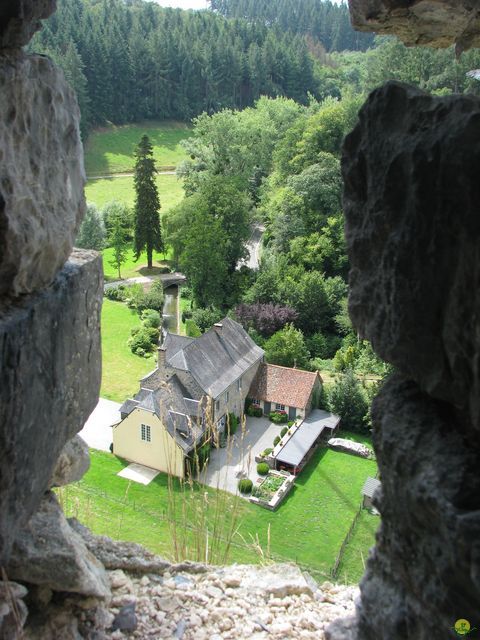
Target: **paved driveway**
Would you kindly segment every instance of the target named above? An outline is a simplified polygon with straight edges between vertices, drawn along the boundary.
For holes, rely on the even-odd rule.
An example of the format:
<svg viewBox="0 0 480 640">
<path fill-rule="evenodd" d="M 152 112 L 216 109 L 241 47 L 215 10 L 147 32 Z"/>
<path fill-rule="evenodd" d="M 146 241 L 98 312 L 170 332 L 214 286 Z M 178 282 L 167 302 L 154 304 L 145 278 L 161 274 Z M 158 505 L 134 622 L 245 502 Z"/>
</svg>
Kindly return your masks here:
<svg viewBox="0 0 480 640">
<path fill-rule="evenodd" d="M 100 398 L 96 407 L 88 419 L 84 427 L 79 434 L 85 441 L 90 448 L 106 451 L 110 451 L 110 445 L 112 442 L 112 425 L 120 421 L 120 415 L 119 411 L 121 404 L 108 400 Z"/>
<path fill-rule="evenodd" d="M 280 432 L 284 425 L 275 425 L 265 418 L 258 418 L 248 417 L 245 431 L 241 432 L 240 427 L 228 446 L 222 449 L 211 449 L 210 460 L 206 473 L 201 474 L 200 481 L 210 486 L 228 491 L 232 493 L 237 493 L 238 479 L 237 474 L 241 469 L 255 484 L 258 477 L 256 470 L 255 456 L 262 452 L 268 447 L 273 448 L 273 440 Z"/>
</svg>

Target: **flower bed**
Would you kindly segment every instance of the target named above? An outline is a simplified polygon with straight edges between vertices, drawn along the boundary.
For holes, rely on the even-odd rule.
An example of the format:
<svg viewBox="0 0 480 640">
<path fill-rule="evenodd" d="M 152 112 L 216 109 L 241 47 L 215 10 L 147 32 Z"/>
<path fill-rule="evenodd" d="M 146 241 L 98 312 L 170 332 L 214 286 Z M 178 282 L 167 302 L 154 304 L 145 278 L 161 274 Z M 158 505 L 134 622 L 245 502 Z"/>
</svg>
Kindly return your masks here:
<svg viewBox="0 0 480 640">
<path fill-rule="evenodd" d="M 282 472 L 274 471 L 270 471 L 268 475 L 259 486 L 253 486 L 252 495 L 250 501 L 268 509 L 275 510 L 292 488 L 295 480 L 294 476 Z"/>
</svg>

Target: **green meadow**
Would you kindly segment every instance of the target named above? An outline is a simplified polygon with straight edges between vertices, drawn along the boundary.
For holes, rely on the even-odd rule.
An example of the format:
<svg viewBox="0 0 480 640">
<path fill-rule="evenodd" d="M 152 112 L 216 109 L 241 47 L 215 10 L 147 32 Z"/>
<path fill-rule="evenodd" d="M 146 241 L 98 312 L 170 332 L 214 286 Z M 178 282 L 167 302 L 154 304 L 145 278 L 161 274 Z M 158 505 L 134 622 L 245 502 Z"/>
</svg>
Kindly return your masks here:
<svg viewBox="0 0 480 640">
<path fill-rule="evenodd" d="M 121 201 L 130 206 L 133 206 L 135 198 L 133 176 L 112 177 L 90 180 L 86 183 L 85 192 L 87 201 L 94 204 L 101 209 L 104 205 L 113 200 Z M 177 204 L 183 199 L 184 194 L 182 186 L 182 180 L 178 179 L 176 175 L 162 174 L 158 174 L 156 178 L 161 205 L 161 213 L 164 213 Z"/>
<path fill-rule="evenodd" d="M 132 172 L 134 167 L 134 150 L 139 141 L 144 134 L 148 135 L 153 146 L 154 157 L 158 171 L 173 170 L 186 156 L 185 150 L 180 146 L 180 142 L 191 135 L 191 130 L 188 124 L 175 121 L 147 121 L 142 123 L 117 126 L 113 125 L 96 130 L 90 134 L 85 147 L 85 167 L 87 176 L 95 176 L 108 174 Z"/>
</svg>

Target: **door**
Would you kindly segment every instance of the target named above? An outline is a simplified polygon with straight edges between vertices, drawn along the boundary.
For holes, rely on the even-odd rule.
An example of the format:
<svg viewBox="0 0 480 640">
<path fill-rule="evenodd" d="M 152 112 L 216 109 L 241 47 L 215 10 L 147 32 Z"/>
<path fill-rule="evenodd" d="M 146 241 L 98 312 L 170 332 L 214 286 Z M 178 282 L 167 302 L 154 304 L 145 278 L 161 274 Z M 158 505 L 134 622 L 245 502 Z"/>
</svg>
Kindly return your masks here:
<svg viewBox="0 0 480 640">
<path fill-rule="evenodd" d="M 271 403 L 269 402 L 264 402 L 264 414 L 268 416 L 271 411 Z"/>
<path fill-rule="evenodd" d="M 291 421 L 295 420 L 296 416 L 296 408 L 294 407 L 289 407 L 289 414 L 288 412 L 289 417 L 289 421 Z"/>
</svg>

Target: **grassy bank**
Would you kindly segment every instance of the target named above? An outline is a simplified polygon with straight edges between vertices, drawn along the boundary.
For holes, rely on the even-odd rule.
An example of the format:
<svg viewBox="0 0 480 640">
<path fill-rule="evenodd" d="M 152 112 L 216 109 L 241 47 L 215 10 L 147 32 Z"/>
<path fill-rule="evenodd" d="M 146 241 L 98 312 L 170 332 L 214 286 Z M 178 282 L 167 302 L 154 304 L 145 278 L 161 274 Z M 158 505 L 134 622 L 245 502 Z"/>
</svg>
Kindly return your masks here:
<svg viewBox="0 0 480 640">
<path fill-rule="evenodd" d="M 184 150 L 180 145 L 180 141 L 190 136 L 191 132 L 189 125 L 185 123 L 173 121 L 160 122 L 156 121 L 148 121 L 140 123 L 119 126 L 113 125 L 96 130 L 90 134 L 85 149 L 85 166 L 87 175 L 93 176 L 113 173 L 132 172 L 134 165 L 134 151 L 143 134 L 147 134 L 153 146 L 153 152 L 158 171 L 173 169 L 186 155 Z"/>
</svg>

